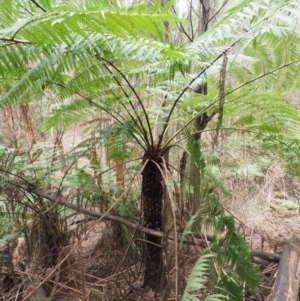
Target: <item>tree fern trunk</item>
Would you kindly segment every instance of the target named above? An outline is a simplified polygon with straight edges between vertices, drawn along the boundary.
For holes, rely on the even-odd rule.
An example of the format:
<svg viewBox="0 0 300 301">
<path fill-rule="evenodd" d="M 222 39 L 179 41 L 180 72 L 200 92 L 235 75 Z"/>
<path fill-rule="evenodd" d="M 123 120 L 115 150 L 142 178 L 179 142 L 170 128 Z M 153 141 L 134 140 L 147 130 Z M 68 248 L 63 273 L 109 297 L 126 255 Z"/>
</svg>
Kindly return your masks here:
<svg viewBox="0 0 300 301">
<path fill-rule="evenodd" d="M 142 199 L 143 213 L 145 226 L 151 229 L 158 230 L 162 230 L 162 213 L 163 191 L 162 177 L 161 170 L 163 170 L 162 161 L 161 157 L 157 157 L 149 160 L 144 169 L 142 176 Z M 146 256 L 145 264 L 146 268 L 145 273 L 143 287 L 149 286 L 152 288 L 157 288 L 160 281 L 162 268 L 162 259 L 161 238 L 156 237 L 151 235 L 147 235 Z M 145 156 L 145 160 L 150 159 Z"/>
</svg>

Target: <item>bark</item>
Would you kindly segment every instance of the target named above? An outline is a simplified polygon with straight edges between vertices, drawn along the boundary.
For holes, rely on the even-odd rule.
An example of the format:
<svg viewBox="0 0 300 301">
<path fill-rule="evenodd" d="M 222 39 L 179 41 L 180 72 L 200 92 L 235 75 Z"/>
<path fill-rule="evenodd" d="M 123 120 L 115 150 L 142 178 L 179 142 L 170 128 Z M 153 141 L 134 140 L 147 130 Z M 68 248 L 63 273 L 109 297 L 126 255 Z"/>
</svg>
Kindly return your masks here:
<svg viewBox="0 0 300 301">
<path fill-rule="evenodd" d="M 149 160 L 143 171 L 142 178 L 142 202 L 144 222 L 145 227 L 155 230 L 162 230 L 162 206 L 164 191 L 162 181 L 162 176 L 161 172 L 163 169 L 161 157 L 154 158 L 149 154 L 144 155 L 144 161 Z M 145 266 L 146 267 L 144 279 L 143 287 L 149 286 L 154 289 L 159 286 L 162 270 L 162 259 L 161 238 L 147 233 L 146 239 L 147 239 L 146 251 Z"/>
<path fill-rule="evenodd" d="M 30 148 L 36 143 L 36 141 L 34 133 L 32 121 L 31 117 L 29 113 L 29 105 L 27 104 L 21 106 L 22 117 L 23 119 L 26 136 L 28 144 Z"/>
<path fill-rule="evenodd" d="M 163 32 L 163 36 L 165 43 L 169 43 L 169 33 L 168 35 L 169 31 L 169 24 L 168 22 L 164 22 L 166 23 L 164 24 L 166 29 L 166 32 Z M 168 0 L 163 0 L 162 2 L 162 6 L 165 6 L 168 2 Z"/>
<path fill-rule="evenodd" d="M 116 167 L 116 184 L 118 188 L 122 191 L 124 191 L 125 184 L 124 183 L 124 172 L 123 161 L 119 159 L 115 161 Z"/>
<path fill-rule="evenodd" d="M 10 141 L 11 142 L 14 148 L 19 149 L 19 136 L 17 130 L 17 126 L 15 123 L 15 119 L 13 115 L 13 111 L 11 107 L 7 107 L 9 108 L 4 109 L 4 111 L 7 123 L 9 133 Z M 18 118 L 17 119 L 18 121 Z"/>
<path fill-rule="evenodd" d="M 63 139 L 63 135 L 64 133 L 62 131 L 56 130 L 56 135 L 54 140 L 55 148 L 55 156 L 57 156 L 62 160 L 62 164 L 61 169 L 63 170 L 67 168 L 66 161 L 65 163 L 64 156 L 64 152 Z"/>
<path fill-rule="evenodd" d="M 92 168 L 94 172 L 94 176 L 96 180 L 97 186 L 100 187 L 102 186 L 102 176 L 100 172 L 99 174 L 99 166 L 100 160 L 99 156 L 97 152 L 96 145 L 93 143 L 90 150 L 90 160 Z M 95 130 L 97 129 L 93 128 L 91 133 L 91 137 L 94 141 L 96 139 Z"/>
<path fill-rule="evenodd" d="M 184 187 L 185 182 L 185 178 L 186 166 L 188 157 L 188 153 L 185 151 L 184 151 L 180 160 L 180 189 L 181 199 L 183 199 L 185 194 Z"/>
<path fill-rule="evenodd" d="M 279 301 L 297 301 L 298 297 L 300 269 L 300 258 L 297 251 L 300 247 L 299 242 L 295 239 L 292 244 L 287 243 L 284 248 L 280 260 L 278 268 L 277 277 L 272 292 L 270 296 L 268 296 L 268 300 Z"/>
<path fill-rule="evenodd" d="M 200 15 L 203 17 L 199 19 L 198 26 L 198 37 L 204 33 L 208 29 L 209 17 L 211 8 L 210 5 L 210 1 L 208 0 L 200 0 Z"/>
<path fill-rule="evenodd" d="M 10 106 L 9 108 L 4 110 L 6 118 L 7 118 L 8 124 L 11 131 L 12 132 L 14 132 L 14 121 L 13 117 Z"/>
</svg>

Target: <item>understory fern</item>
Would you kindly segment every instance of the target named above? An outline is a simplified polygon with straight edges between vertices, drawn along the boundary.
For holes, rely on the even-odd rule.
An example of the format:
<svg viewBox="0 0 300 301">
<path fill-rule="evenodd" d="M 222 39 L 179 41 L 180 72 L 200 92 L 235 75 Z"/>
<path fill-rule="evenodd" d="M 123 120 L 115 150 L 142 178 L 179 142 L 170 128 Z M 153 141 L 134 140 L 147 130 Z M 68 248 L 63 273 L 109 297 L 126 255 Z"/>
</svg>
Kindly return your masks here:
<svg viewBox="0 0 300 301">
<path fill-rule="evenodd" d="M 255 269 L 252 261 L 253 257 L 250 247 L 241 234 L 236 230 L 234 220 L 230 217 L 224 216 L 214 218 L 214 234 L 212 242 L 204 253 L 196 263 L 190 275 L 182 300 L 203 300 L 203 298 L 197 298 L 196 295 L 206 296 L 210 292 L 209 298 L 218 298 L 212 300 L 223 300 L 240 301 L 244 300 L 245 294 L 245 288 L 252 288 L 256 287 L 260 284 L 261 278 L 259 271 Z M 205 287 L 203 283 L 207 283 Z"/>
<path fill-rule="evenodd" d="M 260 283 L 260 273 L 254 267 L 252 262 L 253 256 L 249 245 L 241 234 L 237 231 L 234 220 L 232 217 L 226 215 L 224 210 L 220 203 L 218 193 L 223 190 L 226 193 L 221 184 L 216 178 L 212 176 L 211 167 L 206 162 L 204 154 L 204 148 L 200 142 L 195 143 L 195 136 L 187 135 L 189 153 L 191 162 L 196 162 L 197 167 L 200 175 L 199 182 L 193 183 L 193 185 L 199 185 L 200 189 L 192 191 L 192 199 L 199 202 L 199 208 L 187 223 L 182 236 L 182 241 L 186 239 L 188 235 L 203 232 L 209 231 L 213 233 L 213 237 L 211 242 L 204 254 L 196 264 L 190 276 L 186 289 L 183 300 L 203 300 L 203 298 L 198 298 L 192 294 L 202 290 L 202 297 L 205 293 L 204 288 L 212 294 L 211 298 L 220 298 L 224 297 L 226 300 L 239 301 L 244 300 L 245 287 L 250 288 L 257 287 Z M 208 280 L 207 286 L 203 287 L 204 279 Z"/>
<path fill-rule="evenodd" d="M 205 254 L 200 257 L 194 267 L 190 275 L 189 279 L 182 297 L 182 301 L 196 301 L 200 300 L 209 301 L 219 301 L 226 300 L 226 296 L 221 294 L 212 294 L 206 297 L 205 299 L 196 297 L 193 293 L 197 293 L 198 296 L 202 296 L 201 291 L 204 291 L 207 280 L 211 266 L 211 263 L 215 255 L 209 254 Z"/>
</svg>

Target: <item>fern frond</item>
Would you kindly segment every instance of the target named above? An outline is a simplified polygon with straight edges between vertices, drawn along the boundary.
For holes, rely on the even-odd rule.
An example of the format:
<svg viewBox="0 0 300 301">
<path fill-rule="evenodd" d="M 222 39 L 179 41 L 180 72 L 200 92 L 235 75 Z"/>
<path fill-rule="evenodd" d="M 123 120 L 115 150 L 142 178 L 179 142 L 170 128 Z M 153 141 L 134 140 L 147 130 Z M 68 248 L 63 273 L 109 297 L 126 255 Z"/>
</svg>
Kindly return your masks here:
<svg viewBox="0 0 300 301">
<path fill-rule="evenodd" d="M 207 277 L 209 273 L 210 269 L 210 264 L 214 256 L 211 254 L 204 254 L 199 258 L 192 271 L 190 275 L 184 292 L 182 297 L 182 301 L 196 301 L 203 300 L 202 298 L 200 299 L 192 294 L 198 291 L 198 297 L 200 291 L 205 287 L 204 285 L 207 281 Z M 203 301 L 219 301 L 226 300 L 226 296 L 220 293 L 218 294 L 211 294 L 206 297 Z"/>
<path fill-rule="evenodd" d="M 248 287 L 255 287 L 259 285 L 261 278 L 259 272 L 255 270 L 253 264 L 251 260 L 253 256 L 249 244 L 245 240 L 241 234 L 236 229 L 234 221 L 230 216 L 224 216 L 219 219 L 215 219 L 215 230 L 216 228 L 215 243 L 211 244 L 211 249 L 216 252 L 216 256 L 219 267 L 225 264 L 229 264 L 231 268 L 231 271 L 236 273 L 234 277 L 236 279 L 234 282 L 238 281 L 245 284 Z M 223 231 L 227 231 L 225 237 L 219 239 L 218 235 Z M 221 251 L 222 247 L 224 249 Z"/>
<path fill-rule="evenodd" d="M 58 109 L 53 112 L 52 116 L 49 116 L 43 123 L 41 127 L 42 131 L 47 131 L 54 127 L 56 128 L 65 129 L 69 125 L 78 122 L 82 121 L 87 115 L 92 116 L 95 112 L 95 106 L 92 104 L 88 104 L 82 100 L 77 100 L 67 105 L 63 105 Z"/>
<path fill-rule="evenodd" d="M 284 39 L 292 36 L 297 39 L 299 35 L 299 29 L 290 24 L 297 21 L 298 15 L 296 12 L 300 7 L 298 1 L 279 1 L 267 0 L 253 1 L 245 0 L 236 5 L 224 15 L 221 21 L 220 21 L 198 38 L 198 39 L 187 48 L 194 53 L 195 64 L 205 66 L 214 57 L 227 49 L 232 49 L 235 53 L 232 57 L 232 62 L 244 54 L 246 49 L 253 51 L 253 44 L 259 48 L 264 47 L 265 43 L 259 43 L 265 39 L 268 39 L 268 44 L 273 39 L 285 54 L 286 43 L 282 43 L 282 37 Z M 261 51 L 265 50 L 264 56 L 267 57 L 267 61 L 261 61 L 265 63 L 272 62 L 270 50 L 261 48 Z M 291 43 L 293 49 L 297 44 Z M 273 45 L 268 49 L 273 49 Z M 288 12 L 292 9 L 293 13 Z"/>
<path fill-rule="evenodd" d="M 192 294 L 194 293 L 194 292 L 202 290 L 205 286 L 203 285 L 208 281 L 204 278 L 209 274 L 210 264 L 211 261 L 214 256 L 210 254 L 205 254 L 200 257 L 194 267 L 191 273 L 184 292 L 182 297 L 182 301 L 194 301 L 201 300 Z M 217 300 L 223 300 L 221 299 L 217 299 L 217 298 L 222 296 L 220 295 L 214 295 L 216 296 L 212 296 Z"/>
<path fill-rule="evenodd" d="M 165 30 L 165 22 L 173 23 L 179 20 L 176 16 L 165 13 L 149 13 L 148 5 L 142 4 L 125 8 L 108 8 L 107 3 L 101 9 L 89 6 L 89 10 L 83 11 L 74 4 L 70 6 L 68 10 L 59 2 L 49 11 L 37 10 L 33 17 L 22 17 L 19 21 L 0 31 L 1 50 L 5 59 L 0 62 L 0 71 L 4 78 L 13 72 L 18 75 L 13 87 L 1 99 L 2 106 L 20 102 L 42 86 L 49 85 L 50 82 L 65 86 L 69 85 L 69 91 L 74 91 L 73 87 L 84 87 L 91 93 L 91 84 L 98 85 L 97 91 L 103 91 L 99 86 L 107 86 L 108 81 L 113 81 L 109 73 L 105 78 L 106 71 L 104 64 L 94 58 L 98 56 L 103 57 L 108 61 L 116 61 L 123 66 L 133 61 L 132 57 L 135 56 L 134 61 L 140 60 L 144 62 L 149 59 L 153 62 L 155 60 L 165 58 L 177 60 L 185 52 L 162 43 L 162 34 Z M 74 74 L 73 80 L 69 83 L 62 81 L 62 74 Z M 28 51 L 28 45 L 32 45 L 32 51 Z M 160 41 L 155 41 L 154 37 Z"/>
</svg>

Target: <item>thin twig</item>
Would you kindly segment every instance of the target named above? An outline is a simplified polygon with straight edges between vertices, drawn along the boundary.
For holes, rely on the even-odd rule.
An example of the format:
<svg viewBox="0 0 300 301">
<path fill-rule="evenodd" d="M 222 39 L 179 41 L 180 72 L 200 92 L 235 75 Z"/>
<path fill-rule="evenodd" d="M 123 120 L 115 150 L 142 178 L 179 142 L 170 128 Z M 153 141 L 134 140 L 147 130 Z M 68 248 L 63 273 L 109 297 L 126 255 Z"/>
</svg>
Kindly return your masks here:
<svg viewBox="0 0 300 301">
<path fill-rule="evenodd" d="M 0 41 L 9 42 L 11 43 L 8 45 L 15 44 L 33 44 L 30 42 L 25 40 L 21 40 L 12 38 L 8 38 L 2 37 L 1 39 L 0 37 Z"/>
<path fill-rule="evenodd" d="M 241 38 L 230 45 L 227 49 L 223 51 L 212 61 L 206 66 L 202 68 L 202 69 L 189 83 L 181 92 L 177 98 L 175 100 L 172 106 L 165 123 L 161 134 L 158 143 L 158 147 L 160 147 L 165 133 L 168 127 L 168 124 L 173 113 L 179 101 L 192 84 L 202 75 L 213 65 L 231 48 L 235 46 L 241 39 Z M 203 112 L 205 111 L 207 110 L 203 110 Z"/>
<path fill-rule="evenodd" d="M 39 4 L 34 0 L 29 0 L 33 3 L 40 9 L 44 12 L 46 12 L 46 10 Z"/>
</svg>

